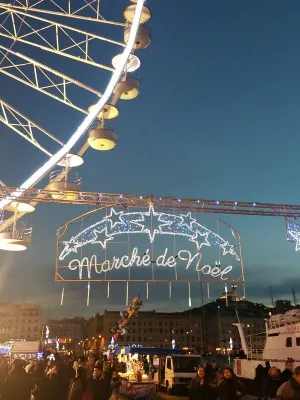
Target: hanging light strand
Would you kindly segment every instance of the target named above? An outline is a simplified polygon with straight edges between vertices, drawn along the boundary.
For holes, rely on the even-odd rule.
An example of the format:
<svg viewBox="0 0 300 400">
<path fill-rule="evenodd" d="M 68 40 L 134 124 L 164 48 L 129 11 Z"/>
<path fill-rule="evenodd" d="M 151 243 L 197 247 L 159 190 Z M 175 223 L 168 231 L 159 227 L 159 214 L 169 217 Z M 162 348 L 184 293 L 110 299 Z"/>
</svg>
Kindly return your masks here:
<svg viewBox="0 0 300 400">
<path fill-rule="evenodd" d="M 188 284 L 188 291 L 189 303 L 189 307 L 193 306 L 192 305 L 191 298 L 191 285 L 189 281 Z"/>
<path fill-rule="evenodd" d="M 65 289 L 64 286 L 63 286 L 61 294 L 61 307 L 63 305 L 64 299 L 64 293 Z"/>
<path fill-rule="evenodd" d="M 88 282 L 87 289 L 87 306 L 89 306 L 90 302 L 90 282 Z"/>
<path fill-rule="evenodd" d="M 129 283 L 127 280 L 126 285 L 126 307 L 128 307 L 129 303 L 128 304 L 129 299 L 128 301 L 129 293 Z"/>
</svg>

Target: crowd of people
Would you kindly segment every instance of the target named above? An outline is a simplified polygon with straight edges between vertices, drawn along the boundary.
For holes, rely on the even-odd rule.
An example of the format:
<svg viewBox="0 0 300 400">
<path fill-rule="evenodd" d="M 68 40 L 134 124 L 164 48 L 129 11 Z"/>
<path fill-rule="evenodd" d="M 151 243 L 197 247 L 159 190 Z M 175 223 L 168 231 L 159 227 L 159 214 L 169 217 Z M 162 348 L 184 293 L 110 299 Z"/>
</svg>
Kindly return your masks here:
<svg viewBox="0 0 300 400">
<path fill-rule="evenodd" d="M 217 370 L 209 363 L 204 366 L 200 366 L 194 379 L 192 380 L 189 393 L 189 400 L 237 400 L 246 394 L 246 389 L 242 382 L 237 379 L 232 369 L 227 367 L 223 370 Z"/>
<path fill-rule="evenodd" d="M 121 384 L 120 378 L 112 363 L 108 361 L 106 355 L 96 356 L 92 354 L 86 359 L 85 357 L 63 359 L 58 353 L 53 355 L 45 357 L 40 360 L 31 360 L 27 362 L 21 359 L 14 359 L 10 365 L 7 358 L 3 359 L 0 365 L 0 388 L 1 400 L 108 400 L 114 391 L 118 400 L 118 389 Z"/>
<path fill-rule="evenodd" d="M 265 400 L 300 400 L 300 366 L 294 369 L 293 360 L 288 359 L 285 364 L 285 368 L 282 372 L 276 367 L 271 365 L 267 360 L 264 368 L 262 364 L 257 365 L 255 379 L 257 387 L 259 400 L 261 399 Z"/>
<path fill-rule="evenodd" d="M 247 388 L 235 375 L 232 369 L 228 367 L 222 370 L 215 369 L 209 362 L 206 366 L 200 366 L 195 377 L 192 381 L 189 394 L 189 400 L 241 400 L 247 393 Z M 287 360 L 285 364 L 285 368 L 282 372 L 273 366 L 267 361 L 263 367 L 260 363 L 256 369 L 255 383 L 257 388 L 258 400 L 300 400 L 300 367 L 294 368 L 292 360 Z"/>
</svg>

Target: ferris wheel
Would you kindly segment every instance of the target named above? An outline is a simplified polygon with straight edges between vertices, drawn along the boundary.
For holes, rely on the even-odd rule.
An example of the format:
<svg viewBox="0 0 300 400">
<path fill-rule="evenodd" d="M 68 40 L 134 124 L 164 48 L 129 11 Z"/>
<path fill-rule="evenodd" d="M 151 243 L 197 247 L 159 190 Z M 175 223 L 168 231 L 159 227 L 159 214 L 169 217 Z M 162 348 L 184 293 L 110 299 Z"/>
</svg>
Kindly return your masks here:
<svg viewBox="0 0 300 400">
<path fill-rule="evenodd" d="M 107 125 L 119 115 L 118 101 L 135 99 L 140 93 L 140 81 L 138 73 L 141 63 L 136 54 L 137 50 L 147 49 L 151 41 L 151 34 L 147 24 L 151 17 L 151 11 L 145 4 L 145 0 L 133 0 L 117 13 L 116 7 L 112 7 L 111 0 L 13 0 L 0 2 L 0 77 L 17 82 L 20 86 L 20 90 L 25 87 L 60 104 L 62 110 L 60 118 L 65 125 L 63 107 L 71 108 L 81 115 L 81 123 L 65 143 L 61 138 L 48 131 L 47 127 L 35 122 L 35 109 L 28 115 L 5 100 L 5 92 L 0 92 L 0 121 L 47 156 L 47 161 L 29 177 L 12 196 L 0 200 L 0 250 L 17 251 L 26 250 L 31 242 L 32 227 L 19 219 L 26 214 L 35 211 L 35 202 L 26 203 L 18 201 L 23 191 L 34 186 L 48 175 L 49 182 L 45 189 L 51 190 L 54 199 L 76 199 L 80 194 L 82 179 L 72 170 L 83 164 L 85 154 L 89 147 L 96 150 L 109 151 L 117 145 L 118 137 L 114 129 Z M 85 77 L 89 77 L 92 69 L 108 84 L 98 88 L 98 82 L 86 82 Z M 110 14 L 123 15 L 122 21 L 116 21 Z M 74 152 L 74 145 L 81 144 L 80 151 Z M 68 71 L 63 70 L 64 63 L 68 63 Z M 54 151 L 50 151 L 48 146 L 49 140 Z M 82 99 L 88 99 L 88 104 L 83 104 Z M 10 184 L 0 181 L 0 185 Z M 108 61 L 107 55 L 113 55 Z M 107 75 L 104 79 L 103 72 Z"/>
</svg>

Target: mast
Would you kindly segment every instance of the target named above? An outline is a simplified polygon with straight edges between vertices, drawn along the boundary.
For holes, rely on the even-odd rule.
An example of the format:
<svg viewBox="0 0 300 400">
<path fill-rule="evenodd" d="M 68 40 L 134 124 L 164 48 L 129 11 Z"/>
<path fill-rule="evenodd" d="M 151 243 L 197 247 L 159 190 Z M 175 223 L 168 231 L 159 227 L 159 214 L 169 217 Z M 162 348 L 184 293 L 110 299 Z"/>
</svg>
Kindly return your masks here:
<svg viewBox="0 0 300 400">
<path fill-rule="evenodd" d="M 275 311 L 275 305 L 272 291 L 272 287 L 270 286 L 269 288 L 271 301 L 272 303 L 273 308 Z"/>
<path fill-rule="evenodd" d="M 295 308 L 297 305 L 298 307 L 298 303 L 297 298 L 295 292 L 294 288 L 293 290 L 292 288 L 293 298 Z"/>
</svg>

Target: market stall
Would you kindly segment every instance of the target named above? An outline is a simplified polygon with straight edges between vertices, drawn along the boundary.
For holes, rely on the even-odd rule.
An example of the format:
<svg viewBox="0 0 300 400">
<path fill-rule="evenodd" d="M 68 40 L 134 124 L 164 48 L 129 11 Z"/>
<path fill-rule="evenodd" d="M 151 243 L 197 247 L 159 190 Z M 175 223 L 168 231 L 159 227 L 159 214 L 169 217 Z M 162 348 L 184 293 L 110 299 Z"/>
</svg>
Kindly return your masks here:
<svg viewBox="0 0 300 400">
<path fill-rule="evenodd" d="M 38 341 L 15 341 L 12 346 L 10 352 L 11 359 L 18 358 L 28 359 L 33 358 L 38 358 L 39 354 L 39 350 L 40 344 Z"/>
<path fill-rule="evenodd" d="M 159 364 L 157 364 L 157 360 L 162 356 L 168 354 L 183 354 L 182 350 L 174 349 L 153 348 L 131 347 L 125 347 L 118 350 L 115 355 L 118 357 L 119 367 L 119 374 L 122 378 L 121 382 L 120 393 L 135 400 L 140 399 L 151 398 L 155 396 L 156 391 L 159 380 Z"/>
</svg>

